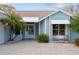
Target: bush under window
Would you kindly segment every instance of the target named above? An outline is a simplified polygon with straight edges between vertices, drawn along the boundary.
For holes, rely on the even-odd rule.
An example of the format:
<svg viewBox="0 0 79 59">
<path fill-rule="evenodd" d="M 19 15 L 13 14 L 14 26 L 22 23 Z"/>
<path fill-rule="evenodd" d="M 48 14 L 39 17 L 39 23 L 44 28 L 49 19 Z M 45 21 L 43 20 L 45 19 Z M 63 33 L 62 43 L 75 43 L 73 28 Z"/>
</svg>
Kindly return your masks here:
<svg viewBox="0 0 79 59">
<path fill-rule="evenodd" d="M 43 42 L 41 43 L 45 42 L 49 42 L 49 38 L 48 35 L 44 34 L 41 34 L 37 36 L 37 41 L 39 42 Z"/>
</svg>

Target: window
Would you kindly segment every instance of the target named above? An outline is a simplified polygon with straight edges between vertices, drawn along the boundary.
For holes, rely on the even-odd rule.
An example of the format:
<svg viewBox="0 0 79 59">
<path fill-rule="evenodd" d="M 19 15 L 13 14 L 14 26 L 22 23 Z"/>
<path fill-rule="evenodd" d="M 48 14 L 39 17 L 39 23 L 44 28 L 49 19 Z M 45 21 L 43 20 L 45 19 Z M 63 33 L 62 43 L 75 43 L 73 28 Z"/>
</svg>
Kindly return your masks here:
<svg viewBox="0 0 79 59">
<path fill-rule="evenodd" d="M 61 24 L 59 25 L 59 29 L 65 29 L 65 25 Z"/>
<path fill-rule="evenodd" d="M 65 35 L 65 30 L 59 30 L 59 35 Z"/>
<path fill-rule="evenodd" d="M 53 30 L 53 35 L 58 35 L 58 30 Z"/>
<path fill-rule="evenodd" d="M 54 24 L 53 27 L 53 35 L 65 35 L 65 25 L 63 24 Z"/>
<path fill-rule="evenodd" d="M 53 29 L 58 29 L 58 25 L 56 24 L 54 24 L 53 27 Z"/>
<path fill-rule="evenodd" d="M 34 26 L 32 25 L 27 25 L 26 27 L 26 31 L 27 31 L 29 35 L 33 35 L 34 33 Z"/>
</svg>

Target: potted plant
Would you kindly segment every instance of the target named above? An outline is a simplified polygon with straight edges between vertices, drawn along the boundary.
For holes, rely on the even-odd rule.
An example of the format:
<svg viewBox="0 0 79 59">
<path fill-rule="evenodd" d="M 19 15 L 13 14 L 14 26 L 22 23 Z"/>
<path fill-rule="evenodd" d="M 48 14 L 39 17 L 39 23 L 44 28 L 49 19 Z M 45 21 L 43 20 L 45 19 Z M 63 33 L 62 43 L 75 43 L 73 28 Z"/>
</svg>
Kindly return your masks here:
<svg viewBox="0 0 79 59">
<path fill-rule="evenodd" d="M 41 34 L 37 36 L 37 41 L 43 43 L 48 43 L 49 41 L 49 39 L 47 35 L 45 34 Z"/>
</svg>

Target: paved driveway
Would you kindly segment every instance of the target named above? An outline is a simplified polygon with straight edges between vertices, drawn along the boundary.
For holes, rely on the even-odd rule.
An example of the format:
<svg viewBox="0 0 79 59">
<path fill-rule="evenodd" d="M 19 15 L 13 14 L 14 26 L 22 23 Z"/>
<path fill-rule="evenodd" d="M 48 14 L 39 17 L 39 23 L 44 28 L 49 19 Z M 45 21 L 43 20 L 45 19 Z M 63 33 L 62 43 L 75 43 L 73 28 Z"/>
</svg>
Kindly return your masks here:
<svg viewBox="0 0 79 59">
<path fill-rule="evenodd" d="M 40 54 L 44 55 L 42 54 L 48 55 L 46 54 L 55 55 L 64 55 L 62 54 L 67 55 L 74 55 L 79 54 L 79 48 L 74 46 L 74 44 L 62 43 L 51 43 L 53 42 L 47 43 L 39 43 L 35 41 L 19 41 L 17 42 L 10 42 L 0 45 L 0 54 L 3 55 L 16 55 L 14 54 L 23 55 L 35 55 Z"/>
</svg>

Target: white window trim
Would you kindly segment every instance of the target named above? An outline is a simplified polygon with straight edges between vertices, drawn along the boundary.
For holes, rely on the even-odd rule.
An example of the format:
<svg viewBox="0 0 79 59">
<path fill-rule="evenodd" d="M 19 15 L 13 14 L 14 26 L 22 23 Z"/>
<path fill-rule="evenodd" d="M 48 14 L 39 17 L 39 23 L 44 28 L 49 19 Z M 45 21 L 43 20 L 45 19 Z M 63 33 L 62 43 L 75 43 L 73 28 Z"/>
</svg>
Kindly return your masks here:
<svg viewBox="0 0 79 59">
<path fill-rule="evenodd" d="M 24 22 L 39 22 L 39 17 L 24 17 L 22 18 Z"/>
<path fill-rule="evenodd" d="M 62 19 L 64 20 L 51 20 L 51 23 L 54 24 L 70 24 L 70 21 L 68 20 Z"/>
</svg>

